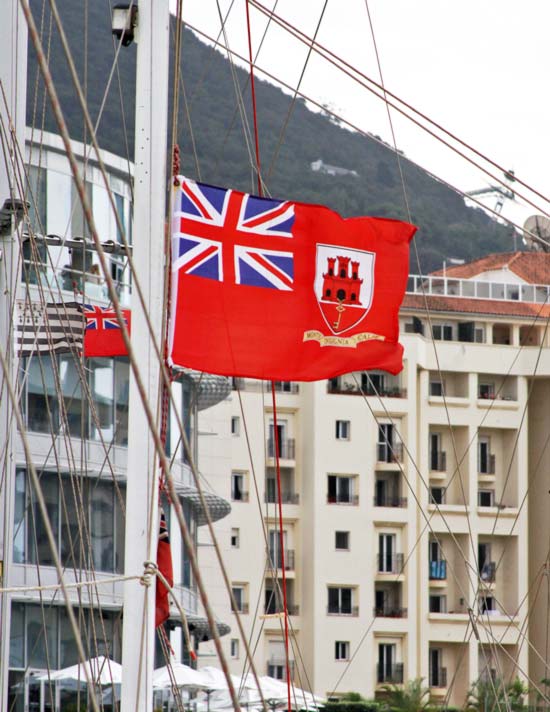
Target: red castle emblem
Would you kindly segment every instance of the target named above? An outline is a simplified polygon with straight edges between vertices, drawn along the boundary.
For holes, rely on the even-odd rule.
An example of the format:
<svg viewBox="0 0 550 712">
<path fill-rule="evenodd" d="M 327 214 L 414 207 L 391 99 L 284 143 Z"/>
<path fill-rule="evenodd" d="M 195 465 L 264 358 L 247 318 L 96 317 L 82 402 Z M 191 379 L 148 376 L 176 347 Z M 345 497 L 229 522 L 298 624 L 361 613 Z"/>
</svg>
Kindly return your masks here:
<svg viewBox="0 0 550 712">
<path fill-rule="evenodd" d="M 344 332 L 359 323 L 370 309 L 372 298 L 374 253 L 322 245 L 318 245 L 317 256 L 317 270 L 315 288 L 320 308 L 327 323 L 334 334 Z"/>
</svg>

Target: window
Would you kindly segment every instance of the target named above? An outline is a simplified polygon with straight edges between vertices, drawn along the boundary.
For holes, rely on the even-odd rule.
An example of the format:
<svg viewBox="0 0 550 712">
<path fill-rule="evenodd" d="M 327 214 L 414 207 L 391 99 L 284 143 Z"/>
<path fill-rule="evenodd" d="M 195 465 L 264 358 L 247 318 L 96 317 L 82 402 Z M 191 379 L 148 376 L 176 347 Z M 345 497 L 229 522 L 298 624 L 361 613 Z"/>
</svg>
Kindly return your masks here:
<svg viewBox="0 0 550 712">
<path fill-rule="evenodd" d="M 234 435 L 239 435 L 240 433 L 240 420 L 239 416 L 232 416 L 231 419 L 231 434 Z"/>
<path fill-rule="evenodd" d="M 433 339 L 438 340 L 445 340 L 449 341 L 453 340 L 453 328 L 452 324 L 433 324 L 432 329 Z"/>
<path fill-rule="evenodd" d="M 236 659 L 240 658 L 239 657 L 239 640 L 234 638 L 230 640 L 230 654 L 231 658 Z"/>
<path fill-rule="evenodd" d="M 346 420 L 336 420 L 336 439 L 343 440 L 350 440 L 350 421 Z"/>
<path fill-rule="evenodd" d="M 490 452 L 490 440 L 486 437 L 480 437 L 478 443 L 478 472 L 481 474 L 494 474 L 494 465 L 495 467 L 494 456 Z"/>
<path fill-rule="evenodd" d="M 357 610 L 352 606 L 353 590 L 351 587 L 328 587 L 328 614 L 353 615 L 357 615 Z"/>
<path fill-rule="evenodd" d="M 367 395 L 383 395 L 386 390 L 386 374 L 377 372 L 371 372 L 369 373 L 365 372 L 361 374 L 361 390 Z"/>
<path fill-rule="evenodd" d="M 350 645 L 349 641 L 335 641 L 335 660 L 342 660 L 346 661 L 349 660 L 349 655 Z"/>
<path fill-rule="evenodd" d="M 494 612 L 498 610 L 496 606 L 496 602 L 494 596 L 485 596 L 481 595 L 479 599 L 479 610 L 480 614 Z"/>
<path fill-rule="evenodd" d="M 432 503 L 440 505 L 445 503 L 445 487 L 435 486 L 437 487 L 430 487 L 430 503 Z"/>
<path fill-rule="evenodd" d="M 349 550 L 350 546 L 349 545 L 349 531 L 335 531 L 335 550 Z"/>
<path fill-rule="evenodd" d="M 248 501 L 248 493 L 245 489 L 245 473 L 237 471 L 233 471 L 231 477 L 231 497 L 233 501 L 241 501 L 245 502 Z"/>
<path fill-rule="evenodd" d="M 378 571 L 381 573 L 393 573 L 396 569 L 396 536 L 393 534 L 379 534 L 378 557 Z"/>
<path fill-rule="evenodd" d="M 396 663 L 396 644 L 390 643 L 380 643 L 378 646 L 378 655 L 377 678 L 377 683 L 403 683 L 403 665 Z"/>
<path fill-rule="evenodd" d="M 478 507 L 494 507 L 494 490 L 478 490 Z"/>
<path fill-rule="evenodd" d="M 34 232 L 41 234 L 46 234 L 48 229 L 47 226 L 47 172 L 45 168 L 34 166 L 28 166 L 28 192 L 25 198 L 30 205 L 29 210 L 29 218 Z"/>
<path fill-rule="evenodd" d="M 479 399 L 495 399 L 495 384 L 491 382 L 479 383 L 478 394 Z"/>
<path fill-rule="evenodd" d="M 434 613 L 447 613 L 447 600 L 445 595 L 435 594 L 437 595 L 429 595 L 429 612 Z"/>
<path fill-rule="evenodd" d="M 446 687 L 446 669 L 442 667 L 443 651 L 439 648 L 429 648 L 429 687 Z"/>
<path fill-rule="evenodd" d="M 232 585 L 232 592 L 235 603 L 234 606 L 232 604 L 232 610 L 237 611 L 241 613 L 248 613 L 248 603 L 245 602 L 245 585 Z"/>
<path fill-rule="evenodd" d="M 231 533 L 231 547 L 234 548 L 239 548 L 240 544 L 240 532 L 239 528 L 232 528 Z"/>
<path fill-rule="evenodd" d="M 71 237 L 83 237 L 90 238 L 90 233 L 88 223 L 85 217 L 80 197 L 75 184 L 71 181 L 71 203 L 72 207 L 71 220 Z M 85 181 L 85 189 L 86 195 L 90 208 L 93 208 L 92 197 L 93 190 L 91 182 Z"/>
<path fill-rule="evenodd" d="M 338 475 L 328 475 L 328 484 L 327 501 L 331 504 L 358 504 L 358 496 L 353 494 L 354 484 L 354 477 Z"/>
<path fill-rule="evenodd" d="M 389 463 L 401 460 L 401 444 L 396 444 L 395 439 L 395 429 L 393 423 L 379 423 L 378 428 L 377 455 L 377 461 Z"/>
<path fill-rule="evenodd" d="M 441 442 L 442 438 L 440 433 L 430 433 L 429 439 L 430 453 L 430 470 L 435 471 L 444 472 L 446 468 L 446 458 L 444 453 L 441 448 Z"/>
<path fill-rule="evenodd" d="M 430 380 L 429 387 L 429 396 L 435 396 L 439 397 L 443 396 L 444 392 L 444 386 L 442 380 Z"/>
</svg>

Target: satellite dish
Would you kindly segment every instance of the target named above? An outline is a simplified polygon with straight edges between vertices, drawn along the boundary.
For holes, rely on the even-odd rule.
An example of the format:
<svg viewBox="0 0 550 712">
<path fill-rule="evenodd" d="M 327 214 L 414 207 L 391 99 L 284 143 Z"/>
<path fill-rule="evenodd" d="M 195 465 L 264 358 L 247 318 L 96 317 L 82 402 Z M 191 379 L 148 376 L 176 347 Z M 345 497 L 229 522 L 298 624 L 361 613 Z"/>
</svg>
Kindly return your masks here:
<svg viewBox="0 0 550 712">
<path fill-rule="evenodd" d="M 524 233 L 523 237 L 523 241 L 529 250 L 535 251 L 550 252 L 550 219 L 541 215 L 533 215 L 526 220 L 523 226 Z"/>
</svg>

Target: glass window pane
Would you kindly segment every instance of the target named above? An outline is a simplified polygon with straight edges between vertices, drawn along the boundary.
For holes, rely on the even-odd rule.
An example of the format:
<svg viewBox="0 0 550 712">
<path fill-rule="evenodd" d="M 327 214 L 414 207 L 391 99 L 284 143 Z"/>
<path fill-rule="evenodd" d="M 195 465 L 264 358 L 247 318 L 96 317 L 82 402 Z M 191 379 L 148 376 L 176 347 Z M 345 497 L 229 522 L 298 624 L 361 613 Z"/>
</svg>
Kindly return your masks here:
<svg viewBox="0 0 550 712">
<path fill-rule="evenodd" d="M 56 356 L 44 355 L 31 357 L 27 361 L 27 370 L 21 377 L 26 378 L 28 398 L 27 403 L 27 425 L 29 430 L 37 432 L 58 432 L 59 416 L 57 392 L 55 385 L 54 370 L 57 366 Z"/>
<path fill-rule="evenodd" d="M 83 391 L 80 376 L 82 367 L 78 364 L 73 356 L 69 355 L 62 355 L 60 359 L 59 372 L 60 385 L 63 396 L 65 411 L 69 433 L 74 436 L 79 437 L 85 436 L 87 432 L 87 410 L 82 408 Z"/>
<path fill-rule="evenodd" d="M 521 285 L 521 297 L 522 301 L 530 302 L 534 302 L 534 287 L 531 285 Z"/>
<path fill-rule="evenodd" d="M 113 489 L 111 483 L 97 482 L 90 482 L 90 500 L 91 504 L 90 533 L 94 565 L 99 571 L 113 571 L 114 514 L 113 509 Z"/>
<path fill-rule="evenodd" d="M 95 413 L 90 413 L 91 433 L 91 439 L 96 440 L 104 439 L 106 443 L 111 443 L 114 433 L 114 375 L 113 360 L 108 358 L 99 358 L 97 359 L 88 359 L 88 366 L 90 370 L 90 389 Z"/>
<path fill-rule="evenodd" d="M 9 665 L 12 668 L 25 668 L 25 648 L 24 611 L 24 604 L 18 603 L 12 603 L 11 610 L 10 652 Z"/>
<path fill-rule="evenodd" d="M 501 283 L 491 283 L 491 299 L 505 299 L 505 285 Z"/>
<path fill-rule="evenodd" d="M 121 500 L 125 505 L 125 500 L 126 488 L 119 484 L 118 487 L 118 493 L 115 489 L 114 495 L 115 509 L 115 569 L 117 573 L 123 573 L 124 569 L 125 528 L 125 520 L 121 504 Z"/>
<path fill-rule="evenodd" d="M 62 668 L 79 663 L 78 652 L 72 628 L 69 621 L 65 607 L 61 607 L 59 611 L 60 620 L 59 625 L 60 647 L 60 667 Z M 78 609 L 74 609 L 83 642 L 85 641 L 85 624 L 82 619 L 83 609 L 80 615 Z"/>
<path fill-rule="evenodd" d="M 42 234 L 47 233 L 46 206 L 47 208 L 47 172 L 45 168 L 34 166 L 28 166 L 28 180 L 26 200 L 30 204 L 29 211 L 29 217 L 31 226 L 33 231 Z"/>
<path fill-rule="evenodd" d="M 475 297 L 475 283 L 467 280 L 461 280 L 462 296 L 467 297 Z"/>
<path fill-rule="evenodd" d="M 479 298 L 489 298 L 490 294 L 490 283 L 486 282 L 478 281 L 476 284 L 476 296 Z"/>
<path fill-rule="evenodd" d="M 63 505 L 60 509 L 61 527 L 61 554 L 62 564 L 71 568 L 89 568 L 89 557 L 86 546 L 82 541 L 86 542 L 86 530 L 88 526 L 87 483 L 86 478 L 81 478 L 71 486 L 66 478 L 62 481 L 68 486 L 63 486 L 60 491 Z"/>
<path fill-rule="evenodd" d="M 57 606 L 26 605 L 26 612 L 27 666 L 44 669 L 57 669 L 57 636 L 58 632 L 57 619 Z"/>
<path fill-rule="evenodd" d="M 114 363 L 115 379 L 114 393 L 115 401 L 115 444 L 120 445 L 127 446 L 128 442 L 128 413 L 129 391 L 129 361 L 125 358 L 117 358 Z"/>
<path fill-rule="evenodd" d="M 19 470 L 16 472 L 15 493 L 15 501 L 13 545 L 13 561 L 16 563 L 25 563 L 26 559 L 25 535 L 26 533 L 26 518 L 25 514 L 26 502 L 26 474 L 25 470 Z"/>
<path fill-rule="evenodd" d="M 29 487 L 28 494 L 29 498 L 28 521 L 27 529 L 28 535 L 29 562 L 34 564 L 38 563 L 42 565 L 55 565 L 51 552 L 44 523 L 33 487 Z M 57 543 L 59 539 L 59 505 L 57 477 L 51 473 L 40 473 L 40 483 L 50 523 Z"/>
</svg>

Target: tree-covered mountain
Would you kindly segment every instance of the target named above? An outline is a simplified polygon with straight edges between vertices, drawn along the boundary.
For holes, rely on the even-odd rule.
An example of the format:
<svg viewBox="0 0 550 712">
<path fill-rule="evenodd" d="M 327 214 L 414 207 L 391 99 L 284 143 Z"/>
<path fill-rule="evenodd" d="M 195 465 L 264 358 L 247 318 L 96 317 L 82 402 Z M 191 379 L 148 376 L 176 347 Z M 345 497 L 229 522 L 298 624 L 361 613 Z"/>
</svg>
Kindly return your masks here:
<svg viewBox="0 0 550 712">
<path fill-rule="evenodd" d="M 396 155 L 384 143 L 338 126 L 325 114 L 311 111 L 301 99 L 295 103 L 281 146 L 278 141 L 291 103 L 291 97 L 272 85 L 258 79 L 256 84 L 261 160 L 269 191 L 274 196 L 325 204 L 347 217 L 365 214 L 408 219 Z M 235 66 L 233 74 L 227 58 L 186 30 L 183 34 L 181 63 L 183 84 L 178 109 L 178 136 L 184 174 L 209 182 L 254 192 L 256 184 L 251 166 L 253 146 L 246 140 L 237 100 L 235 80 L 242 92 L 249 128 L 252 124 L 250 94 L 247 72 Z M 472 259 L 487 253 L 511 250 L 513 245 L 512 231 L 489 218 L 484 211 L 467 207 L 460 196 L 402 156 L 404 179 L 413 222 L 419 226 L 416 240 L 423 272 L 439 268 L 445 256 Z M 110 0 L 96 0 L 92 3 L 77 3 L 70 0 L 57 1 L 81 82 L 85 89 L 92 119 L 97 120 L 115 51 L 110 28 Z M 97 130 L 101 147 L 125 157 L 127 145 L 133 147 L 135 69 L 136 45 L 121 49 L 118 65 Z M 50 22 L 48 0 L 33 0 L 33 12 L 42 25 L 43 41 L 49 52 L 51 68 L 72 138 L 85 140 L 84 123 L 55 25 Z M 34 52 L 29 42 L 28 123 L 54 132 L 58 131 L 47 105 L 43 112 L 43 85 L 38 75 Z M 316 160 L 355 171 L 358 175 L 333 176 L 312 171 L 310 163 Z M 411 272 L 419 270 L 412 252 Z"/>
</svg>

